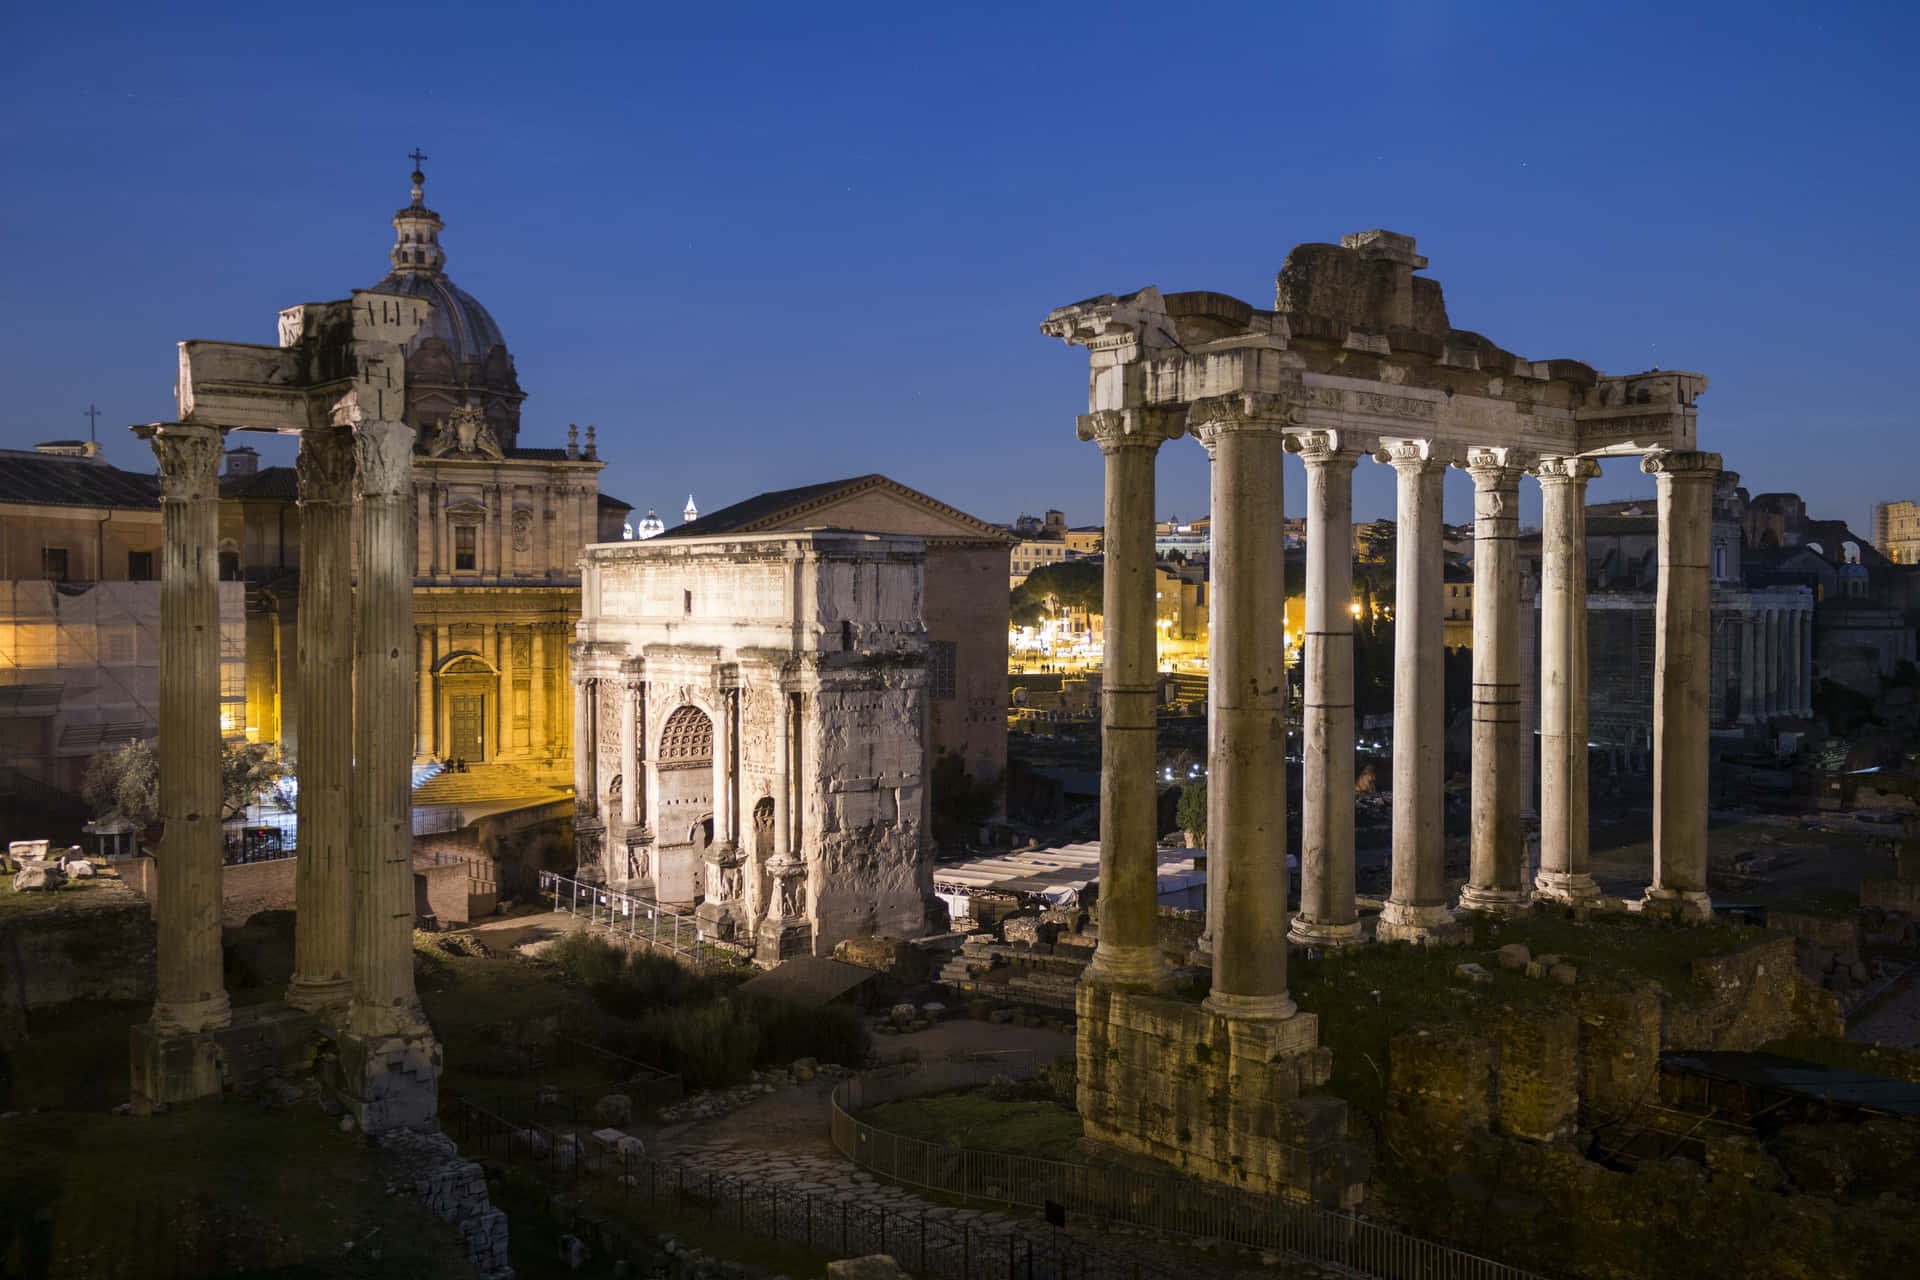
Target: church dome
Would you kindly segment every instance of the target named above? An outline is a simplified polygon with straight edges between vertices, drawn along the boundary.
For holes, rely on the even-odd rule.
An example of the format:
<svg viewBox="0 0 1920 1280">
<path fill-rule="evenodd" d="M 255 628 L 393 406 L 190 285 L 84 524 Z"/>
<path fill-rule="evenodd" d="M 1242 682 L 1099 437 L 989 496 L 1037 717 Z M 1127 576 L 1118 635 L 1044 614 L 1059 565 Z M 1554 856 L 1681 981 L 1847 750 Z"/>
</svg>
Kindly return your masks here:
<svg viewBox="0 0 1920 1280">
<path fill-rule="evenodd" d="M 516 445 L 521 403 L 524 399 L 504 336 L 486 308 L 444 274 L 446 256 L 437 238 L 444 225 L 439 215 L 423 205 L 424 173 L 414 171 L 410 205 L 397 211 L 392 221 L 397 237 L 390 255 L 391 270 L 372 290 L 419 298 L 432 304 L 431 315 L 408 345 L 406 420 L 423 440 L 457 410 L 473 405 L 481 412 L 501 445 L 510 449 Z"/>
</svg>

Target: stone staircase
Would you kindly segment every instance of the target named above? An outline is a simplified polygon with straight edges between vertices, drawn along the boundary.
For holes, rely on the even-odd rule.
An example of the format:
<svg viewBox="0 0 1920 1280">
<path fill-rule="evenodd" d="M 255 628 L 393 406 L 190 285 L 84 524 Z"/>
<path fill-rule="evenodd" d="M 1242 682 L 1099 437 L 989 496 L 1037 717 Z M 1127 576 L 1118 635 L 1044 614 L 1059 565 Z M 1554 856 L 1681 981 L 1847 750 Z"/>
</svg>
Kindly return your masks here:
<svg viewBox="0 0 1920 1280">
<path fill-rule="evenodd" d="M 473 764 L 463 772 L 451 772 L 440 769 L 415 785 L 412 799 L 415 806 L 450 805 L 512 801 L 536 802 L 562 798 L 563 793 L 552 788 L 512 765 L 504 764 Z M 439 766 L 416 766 L 416 778 L 422 770 Z"/>
</svg>

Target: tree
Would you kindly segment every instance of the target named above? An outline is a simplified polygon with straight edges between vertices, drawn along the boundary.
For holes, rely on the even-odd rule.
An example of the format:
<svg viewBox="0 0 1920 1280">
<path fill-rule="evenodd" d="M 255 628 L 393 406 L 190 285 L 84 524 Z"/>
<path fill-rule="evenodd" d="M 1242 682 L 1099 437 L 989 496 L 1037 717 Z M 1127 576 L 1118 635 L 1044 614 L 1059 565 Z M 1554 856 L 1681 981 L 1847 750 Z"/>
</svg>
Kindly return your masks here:
<svg viewBox="0 0 1920 1280">
<path fill-rule="evenodd" d="M 1086 608 L 1090 614 L 1102 614 L 1104 569 L 1102 564 L 1090 559 L 1080 559 L 1046 565 L 1034 570 L 1013 592 L 1011 605 L 1017 614 L 1024 605 L 1031 603 L 1046 608 L 1044 603 L 1050 596 L 1063 606 Z"/>
<path fill-rule="evenodd" d="M 1187 834 L 1195 845 L 1203 845 L 1207 836 L 1207 784 L 1204 780 L 1190 783 L 1182 787 L 1177 804 L 1175 817 L 1176 825 Z"/>
<path fill-rule="evenodd" d="M 159 817 L 159 773 L 157 755 L 152 744 L 134 740 L 115 750 L 98 754 L 90 760 L 82 784 L 82 796 L 99 816 L 114 812 L 144 827 Z M 238 816 L 265 791 L 291 775 L 274 745 L 238 742 L 224 744 L 221 763 L 222 820 Z"/>
</svg>

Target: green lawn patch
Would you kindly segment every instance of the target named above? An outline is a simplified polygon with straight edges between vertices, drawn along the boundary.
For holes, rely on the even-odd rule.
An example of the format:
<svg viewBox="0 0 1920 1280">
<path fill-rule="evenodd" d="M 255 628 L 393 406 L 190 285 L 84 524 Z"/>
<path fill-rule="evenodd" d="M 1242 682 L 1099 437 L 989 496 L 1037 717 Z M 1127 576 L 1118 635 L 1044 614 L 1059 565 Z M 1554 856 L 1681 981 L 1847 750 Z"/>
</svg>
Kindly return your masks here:
<svg viewBox="0 0 1920 1280">
<path fill-rule="evenodd" d="M 1048 1100 L 998 1100 L 979 1090 L 899 1100 L 862 1112 L 860 1120 L 885 1131 L 935 1143 L 1063 1160 L 1076 1160 L 1076 1144 L 1083 1134 L 1082 1117 Z"/>
<path fill-rule="evenodd" d="M 59 890 L 14 891 L 11 875 L 0 875 L 0 920 L 65 907 L 84 905 L 90 900 L 85 895 L 96 888 L 99 882 L 95 880 L 70 880 Z"/>
</svg>

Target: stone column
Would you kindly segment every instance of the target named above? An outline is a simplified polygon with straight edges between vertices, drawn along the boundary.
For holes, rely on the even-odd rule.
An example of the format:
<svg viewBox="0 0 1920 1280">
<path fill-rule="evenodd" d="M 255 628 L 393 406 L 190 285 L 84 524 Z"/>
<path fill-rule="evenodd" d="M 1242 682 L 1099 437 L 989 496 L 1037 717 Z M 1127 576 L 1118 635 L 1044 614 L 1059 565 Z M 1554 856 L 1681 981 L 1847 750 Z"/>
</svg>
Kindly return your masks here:
<svg viewBox="0 0 1920 1280">
<path fill-rule="evenodd" d="M 417 691 L 416 759 L 424 760 L 436 757 L 436 728 L 433 715 L 432 667 L 434 662 L 434 647 L 432 634 L 424 628 L 416 627 L 417 673 Z"/>
<path fill-rule="evenodd" d="M 532 629 L 530 684 L 530 752 L 535 758 L 549 759 L 547 664 L 548 647 L 545 627 L 536 623 Z"/>
<path fill-rule="evenodd" d="M 1212 531 L 1209 687 L 1218 691 L 1209 727 L 1209 800 L 1222 825 L 1216 830 L 1209 816 L 1208 877 L 1219 912 L 1212 930 L 1212 985 L 1205 1007 L 1213 1013 L 1236 1018 L 1279 1019 L 1297 1010 L 1287 991 L 1286 679 L 1283 628 L 1276 624 L 1285 617 L 1283 465 L 1287 406 L 1275 396 L 1231 394 L 1199 400 L 1190 408 L 1188 421 L 1210 454 Z"/>
<path fill-rule="evenodd" d="M 1814 713 L 1810 700 L 1815 687 L 1814 652 L 1814 629 L 1812 608 L 1801 609 L 1800 618 L 1801 633 L 1805 656 L 1805 692 L 1803 698 L 1803 712 L 1810 716 Z"/>
<path fill-rule="evenodd" d="M 1535 881 L 1536 895 L 1549 900 L 1578 903 L 1600 896 L 1588 869 L 1588 689 L 1585 527 L 1584 500 L 1587 483 L 1600 472 L 1598 464 L 1586 458 L 1545 459 L 1534 468 L 1543 489 L 1543 580 L 1541 598 L 1541 865 Z"/>
<path fill-rule="evenodd" d="M 159 732 L 159 808 L 165 832 L 156 868 L 157 984 L 150 1031 L 161 1039 L 226 1027 L 230 1020 L 229 1000 L 223 984 L 221 936 L 224 847 L 221 818 L 220 625 L 218 554 L 218 469 L 224 453 L 224 430 L 209 426 L 172 423 L 141 429 L 159 459 L 163 518 Z M 218 1091 L 217 1073 L 208 1088 L 204 1075 L 186 1097 Z"/>
<path fill-rule="evenodd" d="M 574 682 L 573 754 L 576 812 L 591 816 L 598 815 L 598 796 L 596 758 L 597 737 L 593 725 L 593 712 L 598 703 L 598 680 L 583 676 Z"/>
<path fill-rule="evenodd" d="M 416 696 L 414 666 L 407 656 L 407 639 L 413 635 L 412 578 L 415 527 L 410 506 L 413 431 L 403 422 L 373 420 L 354 426 L 362 539 L 354 691 L 354 764 L 352 854 L 356 894 L 351 1031 L 363 1037 L 412 1036 L 427 1030 L 413 984 L 411 938 L 414 903 L 409 759 L 404 749 Z"/>
<path fill-rule="evenodd" d="M 1472 621 L 1471 872 L 1460 898 L 1461 908 L 1507 912 L 1524 909 L 1532 900 L 1523 816 L 1525 778 L 1519 767 L 1521 723 L 1517 533 L 1520 466 L 1513 465 L 1507 449 L 1483 449 L 1470 452 L 1467 468 L 1475 483 L 1474 565 Z"/>
<path fill-rule="evenodd" d="M 511 638 L 508 627 L 496 624 L 492 628 L 494 639 L 494 659 L 496 670 L 496 720 L 493 759 L 502 760 L 511 748 L 513 684 L 510 674 L 511 660 Z"/>
<path fill-rule="evenodd" d="M 1654 881 L 1647 893 L 1648 906 L 1703 919 L 1711 916 L 1706 880 L 1707 861 L 1710 629 L 1709 568 L 1712 494 L 1722 463 L 1718 454 L 1689 451 L 1660 451 L 1643 457 L 1642 470 L 1656 476 L 1658 486 L 1659 542 L 1654 727 Z"/>
<path fill-rule="evenodd" d="M 1796 605 L 1786 612 L 1786 621 L 1789 631 L 1789 650 L 1791 657 L 1791 683 L 1792 695 L 1790 705 L 1791 712 L 1796 716 L 1807 715 L 1806 696 L 1805 656 L 1802 627 L 1802 613 Z"/>
<path fill-rule="evenodd" d="M 621 696 L 621 761 L 622 793 L 619 819 L 621 835 L 639 825 L 638 808 L 642 788 L 638 773 L 637 682 L 622 680 L 618 685 Z"/>
<path fill-rule="evenodd" d="M 1305 946 L 1334 947 L 1362 941 L 1355 899 L 1354 836 L 1354 776 L 1355 730 L 1352 589 L 1353 566 L 1352 475 L 1359 454 L 1342 448 L 1335 432 L 1318 432 L 1301 438 L 1297 449 L 1306 466 L 1308 482 L 1304 659 L 1304 758 L 1300 912 L 1291 923 L 1289 939 Z"/>
<path fill-rule="evenodd" d="M 1444 609 L 1442 523 L 1444 461 L 1433 457 L 1428 441 L 1404 441 L 1389 446 L 1382 455 L 1398 472 L 1396 551 L 1392 867 L 1392 889 L 1375 932 L 1380 940 L 1426 941 L 1451 924 L 1453 916 L 1445 901 L 1443 830 L 1444 739 Z"/>
<path fill-rule="evenodd" d="M 712 771 L 712 795 L 714 828 L 713 849 L 716 853 L 731 846 L 731 748 L 733 729 L 731 712 L 733 691 L 724 687 L 719 690 L 714 720 Z"/>
<path fill-rule="evenodd" d="M 1756 720 L 1754 668 L 1756 653 L 1754 632 L 1755 618 L 1751 608 L 1751 596 L 1748 595 L 1747 611 L 1740 620 L 1740 639 L 1739 660 L 1741 667 L 1739 675 L 1739 722 L 1750 727 Z"/>
<path fill-rule="evenodd" d="M 1157 940 L 1157 826 L 1155 777 L 1156 680 L 1153 521 L 1155 459 L 1161 443 L 1185 431 L 1184 417 L 1145 407 L 1089 413 L 1077 419 L 1078 438 L 1097 442 L 1103 454 L 1105 535 L 1100 832 L 1099 942 L 1085 979 L 1104 988 L 1156 988 L 1165 984 L 1165 970 Z M 1268 620 L 1278 630 L 1279 617 Z"/>
<path fill-rule="evenodd" d="M 299 703 L 302 732 L 297 800 L 296 939 L 294 972 L 286 997 L 288 1005 L 314 1011 L 343 1011 L 352 994 L 353 703 L 340 695 L 355 683 L 350 560 L 354 481 L 354 449 L 351 428 L 323 427 L 303 431 L 297 463 L 301 548 L 298 619 Z"/>
<path fill-rule="evenodd" d="M 431 578 L 434 568 L 430 535 L 432 506 L 429 485 L 416 481 L 414 493 L 417 511 L 417 554 L 416 573 L 418 577 Z"/>
</svg>

